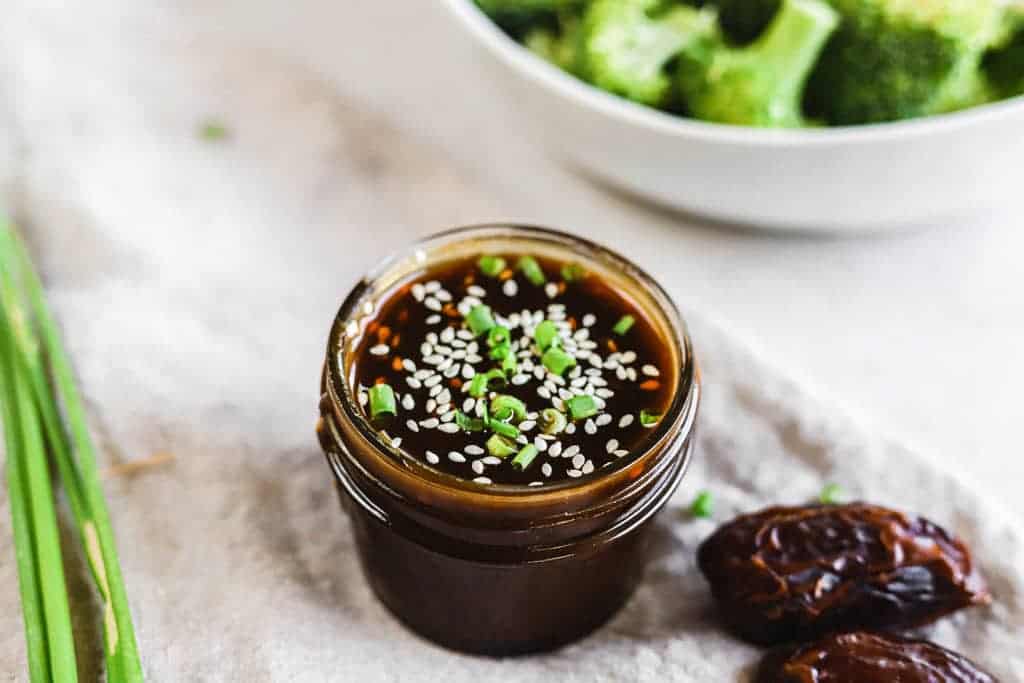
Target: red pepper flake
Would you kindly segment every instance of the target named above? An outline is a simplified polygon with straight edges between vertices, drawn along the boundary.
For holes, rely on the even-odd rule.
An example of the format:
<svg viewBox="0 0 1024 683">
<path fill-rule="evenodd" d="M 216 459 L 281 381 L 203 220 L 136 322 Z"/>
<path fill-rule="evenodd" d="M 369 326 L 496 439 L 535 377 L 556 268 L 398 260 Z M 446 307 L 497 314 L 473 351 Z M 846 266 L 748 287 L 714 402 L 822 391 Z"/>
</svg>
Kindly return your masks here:
<svg viewBox="0 0 1024 683">
<path fill-rule="evenodd" d="M 403 370 L 403 362 L 400 356 L 394 356 L 391 364 L 393 369 L 397 372 Z"/>
<path fill-rule="evenodd" d="M 660 387 L 660 381 L 653 379 L 642 382 L 639 386 L 640 389 L 646 391 L 657 391 Z"/>
<path fill-rule="evenodd" d="M 391 329 L 387 326 L 380 326 L 376 331 L 376 335 L 378 339 L 379 343 L 386 343 L 388 339 L 391 335 Z"/>
<path fill-rule="evenodd" d="M 606 344 L 610 352 L 618 352 L 618 348 L 617 343 L 612 339 L 610 338 L 606 340 Z"/>
</svg>

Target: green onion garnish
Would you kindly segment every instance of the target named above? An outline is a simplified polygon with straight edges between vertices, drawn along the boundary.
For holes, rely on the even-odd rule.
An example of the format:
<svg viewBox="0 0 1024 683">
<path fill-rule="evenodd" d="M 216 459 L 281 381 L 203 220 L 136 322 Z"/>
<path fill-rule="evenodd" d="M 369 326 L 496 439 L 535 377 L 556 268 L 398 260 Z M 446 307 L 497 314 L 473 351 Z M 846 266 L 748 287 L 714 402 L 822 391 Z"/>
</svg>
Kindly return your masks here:
<svg viewBox="0 0 1024 683">
<path fill-rule="evenodd" d="M 539 449 L 532 444 L 528 444 L 521 449 L 513 460 L 511 466 L 520 471 L 525 471 L 532 463 L 539 453 Z"/>
<path fill-rule="evenodd" d="M 479 432 L 485 430 L 485 425 L 484 420 L 467 415 L 461 411 L 457 411 L 455 417 L 456 424 L 463 430 L 469 432 Z"/>
<path fill-rule="evenodd" d="M 539 286 L 546 283 L 546 277 L 541 267 L 536 259 L 530 256 L 522 256 L 517 263 L 517 267 L 532 284 Z"/>
<path fill-rule="evenodd" d="M 538 346 L 542 352 L 547 350 L 547 349 L 558 342 L 559 335 L 557 326 L 551 321 L 545 320 L 536 327 L 534 333 L 534 338 Z"/>
<path fill-rule="evenodd" d="M 562 432 L 567 427 L 567 420 L 564 414 L 553 408 L 546 408 L 541 413 L 541 424 L 542 430 L 545 434 L 554 435 Z"/>
<path fill-rule="evenodd" d="M 503 458 L 513 455 L 517 452 L 515 443 L 502 435 L 495 433 L 487 441 L 485 445 L 489 454 L 496 457 Z"/>
<path fill-rule="evenodd" d="M 621 336 L 628 333 L 635 323 L 634 317 L 630 315 L 623 315 L 618 321 L 613 328 L 614 333 Z"/>
<path fill-rule="evenodd" d="M 481 398 L 487 393 L 488 387 L 488 377 L 487 373 L 477 373 L 470 382 L 469 393 L 473 398 Z"/>
<path fill-rule="evenodd" d="M 713 501 L 712 494 L 708 491 L 704 490 L 699 493 L 691 504 L 690 509 L 691 514 L 695 517 L 702 518 L 708 518 L 712 515 L 713 509 Z"/>
<path fill-rule="evenodd" d="M 598 413 L 599 411 L 596 401 L 592 396 L 585 394 L 572 397 L 566 401 L 566 405 L 571 417 L 575 420 L 579 420 L 588 418 Z"/>
<path fill-rule="evenodd" d="M 520 422 L 526 419 L 527 412 L 525 403 L 516 397 L 508 395 L 498 395 L 491 400 L 490 405 L 490 410 L 493 415 L 497 415 L 499 411 L 506 409 L 510 410 L 516 422 Z"/>
<path fill-rule="evenodd" d="M 506 423 L 510 421 L 514 415 L 512 408 L 508 407 L 503 407 L 496 410 L 492 410 L 491 417 L 488 423 L 495 422 L 499 422 Z"/>
<path fill-rule="evenodd" d="M 545 352 L 542 358 L 542 364 L 552 373 L 558 375 L 562 375 L 570 368 L 575 366 L 576 362 L 575 358 L 563 350 L 557 347 L 552 347 Z"/>
<path fill-rule="evenodd" d="M 845 494 L 841 486 L 835 483 L 830 483 L 824 487 L 819 496 L 819 500 L 822 504 L 831 505 L 842 504 Z"/>
<path fill-rule="evenodd" d="M 585 268 L 580 263 L 567 263 L 562 266 L 561 271 L 562 279 L 566 282 L 573 282 L 581 280 L 586 276 L 587 272 Z"/>
<path fill-rule="evenodd" d="M 478 260 L 478 265 L 482 273 L 488 277 L 496 277 L 506 268 L 506 262 L 504 258 L 492 255 L 484 255 Z"/>
<path fill-rule="evenodd" d="M 488 423 L 489 428 L 497 435 L 500 435 L 510 439 L 514 439 L 519 436 L 519 430 L 514 426 L 505 422 L 495 419 L 491 419 Z"/>
<path fill-rule="evenodd" d="M 224 140 L 229 136 L 229 129 L 224 123 L 214 120 L 209 120 L 200 125 L 199 134 L 203 140 L 213 142 Z"/>
<path fill-rule="evenodd" d="M 500 388 L 507 385 L 507 378 L 504 372 L 500 369 L 494 368 L 483 374 L 486 378 L 488 388 Z"/>
<path fill-rule="evenodd" d="M 392 387 L 387 384 L 384 383 L 375 385 L 369 389 L 369 401 L 372 419 L 376 419 L 383 415 L 397 415 L 396 399 Z"/>
<path fill-rule="evenodd" d="M 488 331 L 487 342 L 488 346 L 492 347 L 505 346 L 509 345 L 511 339 L 511 335 L 510 331 L 507 327 L 499 325 L 495 325 Z"/>
<path fill-rule="evenodd" d="M 512 376 L 518 373 L 518 363 L 515 355 L 510 353 L 503 359 L 501 367 L 502 371 L 508 376 Z"/>
<path fill-rule="evenodd" d="M 643 427 L 654 427 L 661 419 L 663 415 L 650 412 L 645 409 L 640 411 L 639 418 L 640 422 Z"/>
<path fill-rule="evenodd" d="M 491 310 L 488 306 L 481 304 L 475 306 L 471 309 L 466 317 L 466 323 L 475 336 L 479 336 L 490 331 L 495 325 Z"/>
<path fill-rule="evenodd" d="M 511 349 L 510 345 L 504 344 L 506 345 L 497 346 L 491 349 L 489 353 L 490 358 L 494 360 L 500 360 L 502 361 L 510 355 Z"/>
</svg>

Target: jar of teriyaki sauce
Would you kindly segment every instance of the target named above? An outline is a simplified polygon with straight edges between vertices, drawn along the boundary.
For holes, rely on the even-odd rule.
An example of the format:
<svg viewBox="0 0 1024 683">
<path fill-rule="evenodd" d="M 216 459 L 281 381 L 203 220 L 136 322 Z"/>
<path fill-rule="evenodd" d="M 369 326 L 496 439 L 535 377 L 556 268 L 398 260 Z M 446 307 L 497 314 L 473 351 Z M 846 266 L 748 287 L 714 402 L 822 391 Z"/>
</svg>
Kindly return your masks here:
<svg viewBox="0 0 1024 683">
<path fill-rule="evenodd" d="M 678 486 L 692 455 L 700 385 L 691 342 L 677 309 L 660 286 L 636 266 L 608 249 L 567 234 L 534 227 L 487 225 L 450 230 L 428 238 L 390 258 L 358 284 L 341 306 L 328 340 L 317 431 L 353 529 L 365 577 L 383 603 L 406 625 L 432 641 L 457 650 L 501 656 L 549 650 L 584 636 L 614 616 L 637 587 L 647 561 L 652 520 Z"/>
</svg>

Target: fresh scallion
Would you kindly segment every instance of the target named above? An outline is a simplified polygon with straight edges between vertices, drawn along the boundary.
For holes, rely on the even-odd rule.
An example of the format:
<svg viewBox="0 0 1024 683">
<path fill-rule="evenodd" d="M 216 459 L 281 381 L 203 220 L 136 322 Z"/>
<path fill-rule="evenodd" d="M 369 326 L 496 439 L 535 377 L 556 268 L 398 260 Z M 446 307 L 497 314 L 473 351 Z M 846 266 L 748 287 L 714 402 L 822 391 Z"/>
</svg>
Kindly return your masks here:
<svg viewBox="0 0 1024 683">
<path fill-rule="evenodd" d="M 695 517 L 702 518 L 710 518 L 713 512 L 713 499 L 712 495 L 708 490 L 700 491 L 691 504 L 690 509 L 691 514 Z"/>
<path fill-rule="evenodd" d="M 490 349 L 489 355 L 491 359 L 496 360 L 504 361 L 504 359 L 511 355 L 511 347 L 506 344 L 500 346 L 496 346 Z"/>
<path fill-rule="evenodd" d="M 571 417 L 575 420 L 580 420 L 585 419 L 597 414 L 599 410 L 594 397 L 586 394 L 573 397 L 566 401 L 566 406 Z"/>
<path fill-rule="evenodd" d="M 662 417 L 662 415 L 648 411 L 644 409 L 640 411 L 639 420 L 641 425 L 648 428 L 653 427 L 658 424 Z"/>
<path fill-rule="evenodd" d="M 381 383 L 371 387 L 368 393 L 369 397 L 369 402 L 372 419 L 376 419 L 382 416 L 388 415 L 393 416 L 397 415 L 397 407 L 395 394 L 391 386 L 385 383 Z"/>
<path fill-rule="evenodd" d="M 501 369 L 507 376 L 514 376 L 518 371 L 518 363 L 515 354 L 510 353 L 502 360 Z"/>
<path fill-rule="evenodd" d="M 522 272 L 527 279 L 536 286 L 540 286 L 546 284 L 546 277 L 540 265 L 536 259 L 530 256 L 522 256 L 517 263 L 517 269 Z"/>
<path fill-rule="evenodd" d="M 514 426 L 505 422 L 492 418 L 488 423 L 488 427 L 496 434 L 510 439 L 514 439 L 519 436 L 519 430 Z"/>
<path fill-rule="evenodd" d="M 546 320 L 537 325 L 534 331 L 534 339 L 542 353 L 558 342 L 559 335 L 557 326 L 551 321 Z"/>
<path fill-rule="evenodd" d="M 845 497 L 845 494 L 841 486 L 835 483 L 828 483 L 822 490 L 819 496 L 819 500 L 822 504 L 829 505 L 834 505 L 842 503 Z"/>
<path fill-rule="evenodd" d="M 466 317 L 466 322 L 472 332 L 476 337 L 489 332 L 495 325 L 490 307 L 482 304 L 478 304 L 471 309 Z"/>
<path fill-rule="evenodd" d="M 512 466 L 519 471 L 525 471 L 532 463 L 539 453 L 539 449 L 532 444 L 528 444 L 520 450 L 512 462 Z"/>
<path fill-rule="evenodd" d="M 485 445 L 489 454 L 496 457 L 503 458 L 513 455 L 517 453 L 515 442 L 495 432 L 487 441 Z"/>
<path fill-rule="evenodd" d="M 525 403 L 516 397 L 502 394 L 493 398 L 490 403 L 490 408 L 492 415 L 496 415 L 501 410 L 507 409 L 511 411 L 512 415 L 516 422 L 520 422 L 526 419 L 527 412 Z"/>
<path fill-rule="evenodd" d="M 635 323 L 635 318 L 630 315 L 623 315 L 617 322 L 613 328 L 613 332 L 618 335 L 622 336 L 628 333 Z"/>
<path fill-rule="evenodd" d="M 542 358 L 542 364 L 552 373 L 558 375 L 563 375 L 569 369 L 576 365 L 576 361 L 574 357 L 560 348 L 556 347 L 552 347 L 545 352 Z"/>
<path fill-rule="evenodd" d="M 472 378 L 468 392 L 472 398 L 479 398 L 485 396 L 488 390 L 488 377 L 487 373 L 478 373 Z"/>
<path fill-rule="evenodd" d="M 568 283 L 582 280 L 587 275 L 587 271 L 581 264 L 573 262 L 564 264 L 561 268 L 561 275 L 563 280 Z"/>
<path fill-rule="evenodd" d="M 493 255 L 483 255 L 478 261 L 478 267 L 485 276 L 490 277 L 496 277 L 504 271 L 506 267 L 506 262 L 504 258 Z"/>
<path fill-rule="evenodd" d="M 491 327 L 487 335 L 487 343 L 489 347 L 508 346 L 511 340 L 511 335 L 510 331 L 507 327 L 500 325 L 496 325 Z"/>
<path fill-rule="evenodd" d="M 541 428 L 544 434 L 555 435 L 560 433 L 567 427 L 567 420 L 564 414 L 554 408 L 547 408 L 541 411 Z"/>
<path fill-rule="evenodd" d="M 481 419 L 467 415 L 461 411 L 457 411 L 455 415 L 455 422 L 463 431 L 470 432 L 479 432 L 485 430 L 485 422 Z"/>
</svg>

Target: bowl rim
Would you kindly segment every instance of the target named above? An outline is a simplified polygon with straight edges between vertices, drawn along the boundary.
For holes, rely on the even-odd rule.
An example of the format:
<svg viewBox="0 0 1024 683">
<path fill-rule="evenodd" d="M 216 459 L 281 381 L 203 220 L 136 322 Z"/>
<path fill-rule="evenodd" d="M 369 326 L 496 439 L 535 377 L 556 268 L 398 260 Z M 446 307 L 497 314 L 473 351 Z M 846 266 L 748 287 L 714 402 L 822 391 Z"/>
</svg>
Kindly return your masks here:
<svg viewBox="0 0 1024 683">
<path fill-rule="evenodd" d="M 897 138 L 921 137 L 988 123 L 994 120 L 1024 115 L 1024 95 L 955 112 L 893 122 L 814 128 L 786 129 L 770 129 L 715 123 L 681 117 L 610 94 L 567 73 L 526 49 L 506 34 L 470 0 L 443 0 L 443 4 L 462 25 L 496 57 L 540 86 L 568 99 L 576 101 L 607 116 L 647 129 L 651 132 L 676 137 L 696 138 L 708 142 L 753 146 L 784 147 L 829 144 L 856 144 L 884 142 Z"/>
</svg>

